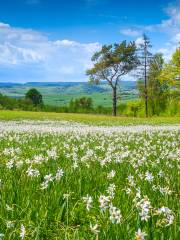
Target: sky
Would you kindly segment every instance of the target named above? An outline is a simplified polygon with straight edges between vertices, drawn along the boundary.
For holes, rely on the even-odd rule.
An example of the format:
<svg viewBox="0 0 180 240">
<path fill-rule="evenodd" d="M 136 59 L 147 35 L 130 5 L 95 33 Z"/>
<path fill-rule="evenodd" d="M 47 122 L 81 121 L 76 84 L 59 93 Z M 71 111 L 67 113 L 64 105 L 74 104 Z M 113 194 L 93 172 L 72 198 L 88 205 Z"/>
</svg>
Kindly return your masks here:
<svg viewBox="0 0 180 240">
<path fill-rule="evenodd" d="M 126 40 L 140 42 L 143 32 L 150 37 L 152 44 L 152 52 L 162 52 L 167 62 L 180 41 L 180 0 L 176 1 L 166 0 L 153 0 L 149 1 L 139 0 L 48 0 L 0 0 L 0 82 L 55 82 L 60 81 L 73 82 L 88 81 L 84 71 L 92 66 L 91 57 L 95 51 L 99 50 L 103 44 L 117 43 Z M 131 80 L 131 76 L 126 76 L 121 80 Z"/>
</svg>

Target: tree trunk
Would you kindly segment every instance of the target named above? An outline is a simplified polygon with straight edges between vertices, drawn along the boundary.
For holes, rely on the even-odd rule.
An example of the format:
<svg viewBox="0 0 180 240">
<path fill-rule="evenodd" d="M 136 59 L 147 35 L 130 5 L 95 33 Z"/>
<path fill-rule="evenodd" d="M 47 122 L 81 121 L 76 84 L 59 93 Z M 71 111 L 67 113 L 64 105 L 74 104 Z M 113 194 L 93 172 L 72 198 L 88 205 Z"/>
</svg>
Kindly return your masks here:
<svg viewBox="0 0 180 240">
<path fill-rule="evenodd" d="M 117 90 L 115 86 L 113 89 L 113 100 L 112 98 L 113 104 L 113 113 L 112 111 L 113 116 L 116 116 L 117 114 Z"/>
</svg>

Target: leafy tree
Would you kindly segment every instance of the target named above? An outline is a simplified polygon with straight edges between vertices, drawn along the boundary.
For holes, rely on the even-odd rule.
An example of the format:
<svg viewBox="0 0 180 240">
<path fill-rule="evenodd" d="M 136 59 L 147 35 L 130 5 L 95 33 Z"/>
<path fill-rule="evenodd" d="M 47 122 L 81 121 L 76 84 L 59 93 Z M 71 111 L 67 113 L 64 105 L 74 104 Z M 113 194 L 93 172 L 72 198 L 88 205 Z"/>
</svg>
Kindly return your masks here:
<svg viewBox="0 0 180 240">
<path fill-rule="evenodd" d="M 78 99 L 73 100 L 73 99 L 70 101 L 69 108 L 74 111 L 83 110 L 85 111 L 92 110 L 93 106 L 92 99 L 87 97 L 83 97 Z"/>
<path fill-rule="evenodd" d="M 32 102 L 35 106 L 43 104 L 42 96 L 38 90 L 34 88 L 31 89 L 26 93 L 25 98 L 31 100 Z"/>
<path fill-rule="evenodd" d="M 163 70 L 161 74 L 161 80 L 165 82 L 167 82 L 172 86 L 174 90 L 174 94 L 179 97 L 180 91 L 180 46 L 178 47 L 177 47 L 175 52 L 172 56 L 172 58 L 170 62 L 166 64 L 165 65 Z"/>
<path fill-rule="evenodd" d="M 133 41 L 127 44 L 125 40 L 119 44 L 108 45 L 104 45 L 100 51 L 95 53 L 92 58 L 92 62 L 94 63 L 94 66 L 86 72 L 89 77 L 90 75 L 90 82 L 96 83 L 97 84 L 102 80 L 106 80 L 111 87 L 112 89 L 113 98 L 112 96 L 113 104 L 113 115 L 116 116 L 117 106 L 117 87 L 120 80 L 122 76 L 127 74 L 132 70 L 137 67 L 137 66 L 139 62 L 136 53 L 136 45 Z"/>
<path fill-rule="evenodd" d="M 147 77 L 147 85 L 146 85 L 148 96 L 149 114 L 151 110 L 151 115 L 155 115 L 155 114 L 159 115 L 160 112 L 165 110 L 167 104 L 169 93 L 169 85 L 166 81 L 162 82 L 160 79 L 161 74 L 163 69 L 164 61 L 162 54 L 155 54 L 150 63 L 149 66 Z M 145 93 L 144 85 L 142 80 L 139 80 L 138 85 L 139 90 L 141 97 L 145 97 L 144 91 Z"/>
</svg>

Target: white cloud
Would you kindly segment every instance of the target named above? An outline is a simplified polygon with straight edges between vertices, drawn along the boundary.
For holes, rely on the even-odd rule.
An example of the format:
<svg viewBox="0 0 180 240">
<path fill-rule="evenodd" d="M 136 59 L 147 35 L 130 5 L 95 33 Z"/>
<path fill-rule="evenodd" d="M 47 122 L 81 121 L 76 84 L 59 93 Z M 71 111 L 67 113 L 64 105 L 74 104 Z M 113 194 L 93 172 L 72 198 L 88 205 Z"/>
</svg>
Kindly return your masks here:
<svg viewBox="0 0 180 240">
<path fill-rule="evenodd" d="M 138 48 L 141 44 L 145 43 L 144 42 L 143 37 L 138 37 L 140 38 L 137 38 L 135 42 Z"/>
<path fill-rule="evenodd" d="M 180 33 L 177 33 L 172 39 L 173 42 L 178 43 L 180 42 Z"/>
<path fill-rule="evenodd" d="M 166 13 L 168 18 L 164 20 L 163 20 L 158 24 L 146 26 L 142 27 L 147 31 L 158 31 L 166 33 L 173 35 L 173 34 L 177 34 L 180 30 L 180 2 L 176 2 L 176 3 L 170 5 L 164 9 L 165 13 Z"/>
<path fill-rule="evenodd" d="M 136 37 L 142 34 L 143 33 L 139 30 L 131 28 L 124 28 L 126 29 L 122 29 L 121 28 L 120 33 L 126 36 L 132 37 Z"/>
<path fill-rule="evenodd" d="M 26 75 L 35 77 L 38 77 L 38 81 L 77 81 L 86 80 L 85 74 L 85 70 L 91 65 L 91 57 L 94 52 L 99 49 L 101 45 L 97 42 L 93 43 L 82 43 L 66 39 L 53 41 L 49 39 L 46 35 L 39 32 L 31 29 L 15 28 L 7 24 L 1 23 L 0 26 L 0 64 L 1 68 L 6 68 L 6 76 L 8 72 L 7 68 L 14 68 L 14 82 L 17 74 L 19 78 L 25 79 Z M 0 78 L 0 82 L 4 80 Z M 25 70 L 29 71 L 26 74 Z M 34 79 L 28 79 L 32 81 Z"/>
<path fill-rule="evenodd" d="M 1 30 L 3 28 L 9 28 L 11 26 L 8 24 L 0 22 L 0 26 Z"/>
</svg>

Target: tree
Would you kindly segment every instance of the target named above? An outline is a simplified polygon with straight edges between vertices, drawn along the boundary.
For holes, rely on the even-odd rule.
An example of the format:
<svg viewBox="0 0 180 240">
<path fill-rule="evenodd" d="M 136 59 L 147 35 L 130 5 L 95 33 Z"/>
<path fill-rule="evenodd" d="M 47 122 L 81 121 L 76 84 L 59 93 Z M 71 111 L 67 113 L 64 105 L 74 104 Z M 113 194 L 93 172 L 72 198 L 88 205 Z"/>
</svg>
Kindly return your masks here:
<svg viewBox="0 0 180 240">
<path fill-rule="evenodd" d="M 80 110 L 89 111 L 93 109 L 93 103 L 91 98 L 85 97 L 84 97 L 77 99 L 73 100 L 73 99 L 71 100 L 69 106 L 71 110 L 76 111 Z"/>
<path fill-rule="evenodd" d="M 137 66 L 139 62 L 136 53 L 136 45 L 133 41 L 127 44 L 125 40 L 119 44 L 108 45 L 104 45 L 100 51 L 95 53 L 92 58 L 92 62 L 94 63 L 94 66 L 86 72 L 89 77 L 90 75 L 90 82 L 96 83 L 97 84 L 102 80 L 107 81 L 109 85 L 110 85 L 112 89 L 112 93 L 113 97 L 112 96 L 113 106 L 113 115 L 116 116 L 117 106 L 117 87 L 121 77 L 127 74 L 132 70 L 137 67 Z"/>
<path fill-rule="evenodd" d="M 148 78 L 148 83 L 147 87 L 148 91 L 148 102 L 151 109 L 152 115 L 157 114 L 158 116 L 160 111 L 164 111 L 166 107 L 169 94 L 169 85 L 166 81 L 162 82 L 160 79 L 161 74 L 163 69 L 164 61 L 162 54 L 155 54 L 151 62 L 149 67 Z"/>
<path fill-rule="evenodd" d="M 32 102 L 35 106 L 43 104 L 42 96 L 38 90 L 34 88 L 31 89 L 26 93 L 25 98 L 31 100 Z"/>
<path fill-rule="evenodd" d="M 160 77 L 161 79 L 161 81 L 167 82 L 173 87 L 174 91 L 179 98 L 180 86 L 180 46 L 176 48 L 176 50 L 172 56 L 172 58 L 169 63 L 165 64 L 165 65 Z"/>
<path fill-rule="evenodd" d="M 145 109 L 146 117 L 148 117 L 148 91 L 147 84 L 148 86 L 148 81 L 147 77 L 150 63 L 152 58 L 152 54 L 149 51 L 149 50 L 151 47 L 150 41 L 148 37 L 144 34 L 142 39 L 142 43 L 139 44 L 139 49 L 140 53 L 141 53 L 139 57 L 140 61 L 141 70 L 142 74 L 140 75 L 142 75 L 140 79 L 142 80 L 143 78 L 144 82 L 144 93 L 145 105 Z"/>
</svg>

